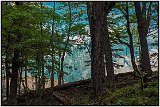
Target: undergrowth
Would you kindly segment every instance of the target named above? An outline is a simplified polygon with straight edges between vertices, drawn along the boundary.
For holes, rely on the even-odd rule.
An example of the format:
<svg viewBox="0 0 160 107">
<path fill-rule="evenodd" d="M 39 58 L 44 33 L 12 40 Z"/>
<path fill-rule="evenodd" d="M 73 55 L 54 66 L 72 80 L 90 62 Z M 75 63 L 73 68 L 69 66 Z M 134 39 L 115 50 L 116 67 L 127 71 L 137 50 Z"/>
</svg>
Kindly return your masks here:
<svg viewBox="0 0 160 107">
<path fill-rule="evenodd" d="M 131 86 L 128 86 L 118 89 L 119 88 L 115 89 L 111 89 L 107 91 L 109 92 L 107 92 L 101 96 L 98 97 L 93 100 L 90 101 L 86 104 L 89 105 L 157 105 L 159 104 L 158 100 L 159 102 L 158 84 L 158 80 L 152 82 L 148 82 L 148 85 L 144 90 L 142 93 L 140 86 L 140 83 L 137 83 Z"/>
</svg>

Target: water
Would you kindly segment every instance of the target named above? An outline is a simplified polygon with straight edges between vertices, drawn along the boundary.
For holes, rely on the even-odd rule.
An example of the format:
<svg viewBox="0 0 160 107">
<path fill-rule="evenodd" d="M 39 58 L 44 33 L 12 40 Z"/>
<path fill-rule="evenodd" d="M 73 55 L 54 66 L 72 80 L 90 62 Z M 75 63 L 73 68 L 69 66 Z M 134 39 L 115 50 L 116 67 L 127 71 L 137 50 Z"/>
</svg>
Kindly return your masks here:
<svg viewBox="0 0 160 107">
<path fill-rule="evenodd" d="M 71 82 L 80 80 L 87 79 L 91 77 L 91 66 L 89 61 L 91 60 L 87 47 L 84 45 L 74 45 L 72 48 L 71 46 L 72 54 L 66 54 L 64 60 L 64 73 L 65 71 L 64 78 L 65 82 Z M 124 72 L 129 71 L 133 71 L 132 64 L 131 64 L 129 48 L 127 46 L 120 44 L 117 45 L 112 48 L 117 49 L 121 49 L 124 51 L 116 51 L 112 53 L 119 57 L 115 58 L 117 57 L 113 56 L 113 62 L 116 62 L 117 64 L 124 65 L 124 67 L 119 68 L 121 69 L 116 69 L 115 67 L 115 73 L 119 73 L 123 71 Z M 152 41 L 148 40 L 149 41 L 148 44 L 149 45 L 148 48 L 150 52 L 152 48 L 158 49 L 158 45 L 153 47 L 154 46 L 151 46 Z M 135 57 L 138 57 L 139 55 L 139 50 L 136 46 L 135 48 Z M 52 71 L 45 68 L 45 72 L 47 77 L 50 78 L 49 70 L 50 71 Z M 87 38 L 89 39 L 85 42 L 88 43 L 85 45 L 90 46 L 90 38 Z M 56 71 L 54 76 L 55 80 L 58 80 L 57 72 Z M 119 55 L 125 57 L 120 59 L 119 56 Z M 57 60 L 58 62 L 58 58 L 57 56 Z M 51 66 L 51 63 L 50 64 Z"/>
</svg>

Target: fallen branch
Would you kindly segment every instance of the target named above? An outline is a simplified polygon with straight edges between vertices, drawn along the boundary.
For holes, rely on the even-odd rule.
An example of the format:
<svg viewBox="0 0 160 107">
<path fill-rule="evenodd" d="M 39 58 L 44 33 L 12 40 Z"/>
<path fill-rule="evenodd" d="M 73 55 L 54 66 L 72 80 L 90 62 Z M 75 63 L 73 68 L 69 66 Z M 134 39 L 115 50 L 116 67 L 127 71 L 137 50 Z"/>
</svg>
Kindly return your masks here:
<svg viewBox="0 0 160 107">
<path fill-rule="evenodd" d="M 158 79 L 158 75 L 154 75 L 150 77 L 148 77 L 148 81 L 151 81 L 155 79 Z"/>
<path fill-rule="evenodd" d="M 82 80 L 68 83 L 63 84 L 55 86 L 54 86 L 53 90 L 61 90 L 69 88 L 83 85 L 90 84 L 91 83 L 91 79 L 85 79 L 87 80 Z M 115 74 L 115 79 L 118 79 L 118 77 L 130 76 L 128 75 L 132 76 L 136 76 L 134 74 L 134 72 L 125 72 L 127 73 L 123 73 Z M 50 90 L 50 88 L 46 89 L 49 90 Z"/>
<path fill-rule="evenodd" d="M 77 86 L 89 84 L 91 81 L 91 79 L 85 79 L 87 80 L 82 80 L 73 82 L 67 83 L 60 85 L 54 86 L 53 90 L 59 90 L 66 89 L 72 87 L 76 87 Z"/>
</svg>

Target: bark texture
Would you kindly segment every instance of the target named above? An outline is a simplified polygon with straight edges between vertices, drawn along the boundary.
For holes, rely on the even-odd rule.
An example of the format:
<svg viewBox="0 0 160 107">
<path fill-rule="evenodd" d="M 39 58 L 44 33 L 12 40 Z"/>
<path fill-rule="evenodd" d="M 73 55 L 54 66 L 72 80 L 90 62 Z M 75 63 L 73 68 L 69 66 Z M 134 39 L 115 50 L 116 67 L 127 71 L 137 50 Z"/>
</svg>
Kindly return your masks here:
<svg viewBox="0 0 160 107">
<path fill-rule="evenodd" d="M 129 44 L 130 42 L 129 47 L 130 51 L 131 59 L 132 66 L 135 72 L 138 72 L 138 70 L 137 66 L 135 62 L 134 49 L 133 42 L 133 38 L 130 28 L 129 14 L 128 2 L 126 5 L 126 13 L 125 17 L 127 21 L 127 26 L 126 24 L 128 34 L 129 36 Z"/>
<path fill-rule="evenodd" d="M 106 25 L 106 17 L 108 12 L 111 8 L 112 7 L 110 3 L 108 2 L 94 2 L 91 4 L 92 3 L 87 3 L 87 9 L 89 22 L 90 26 L 91 42 L 91 69 L 92 87 L 94 95 L 101 94 L 106 90 L 106 82 L 105 69 L 104 54 L 107 63 L 106 64 L 106 69 L 108 73 L 108 79 L 111 79 L 108 81 L 112 81 L 114 72 L 113 67 L 112 56 L 111 47 L 109 41 L 109 37 Z"/>
<path fill-rule="evenodd" d="M 10 83 L 10 92 L 9 103 L 12 104 L 16 104 L 17 102 L 17 94 L 18 80 L 18 71 L 20 67 L 19 64 L 19 60 L 18 60 L 20 55 L 19 51 L 16 47 L 16 49 L 14 49 L 14 56 L 12 60 L 12 75 Z"/>
<path fill-rule="evenodd" d="M 12 59 L 12 71 L 10 85 L 10 91 L 9 100 L 9 104 L 14 104 L 12 105 L 17 104 L 17 94 L 18 80 L 18 71 L 20 67 L 21 63 L 20 58 L 20 51 L 16 46 L 14 49 L 14 55 Z M 21 38 L 20 32 L 16 29 L 17 30 L 16 37 L 17 37 L 15 41 L 15 43 L 16 43 L 20 42 Z M 16 6 L 23 5 L 23 2 L 17 2 L 19 1 L 15 2 L 15 4 Z M 14 24 L 20 24 L 17 22 L 19 22 L 18 20 L 14 20 Z"/>
<path fill-rule="evenodd" d="M 146 16 L 146 3 L 144 2 L 142 3 L 143 7 L 141 10 L 140 2 L 136 2 L 134 3 L 136 15 L 138 27 L 139 37 L 140 43 L 141 55 L 142 67 L 142 71 L 147 72 L 150 76 L 151 72 L 151 67 L 149 55 L 148 48 L 147 40 L 146 38 L 148 33 L 148 29 L 149 25 L 147 24 L 149 24 L 147 19 Z"/>
</svg>

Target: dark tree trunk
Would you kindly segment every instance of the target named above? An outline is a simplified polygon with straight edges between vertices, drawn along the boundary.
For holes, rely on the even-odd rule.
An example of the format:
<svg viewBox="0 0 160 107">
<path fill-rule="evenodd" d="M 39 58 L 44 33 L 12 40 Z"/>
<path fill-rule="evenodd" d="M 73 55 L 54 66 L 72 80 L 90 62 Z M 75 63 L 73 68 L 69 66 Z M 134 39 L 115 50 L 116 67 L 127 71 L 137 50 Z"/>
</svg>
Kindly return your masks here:
<svg viewBox="0 0 160 107">
<path fill-rule="evenodd" d="M 64 73 L 63 68 L 64 62 L 65 50 L 64 50 L 61 58 L 61 63 L 60 76 L 59 74 L 61 83 L 62 85 L 64 83 L 63 76 L 64 78 Z M 66 49 L 67 47 L 67 45 L 66 45 L 64 49 Z M 59 83 L 59 85 L 60 85 L 60 84 Z"/>
<path fill-rule="evenodd" d="M 22 76 L 22 69 L 23 71 L 22 66 L 19 70 L 19 82 L 18 91 L 18 95 L 19 97 L 21 92 L 21 88 Z"/>
<path fill-rule="evenodd" d="M 37 91 L 39 91 L 41 89 L 41 66 L 40 66 L 40 60 L 38 60 L 38 84 L 37 84 Z M 39 56 L 38 56 L 39 57 Z M 39 59 L 40 59 L 40 58 Z"/>
<path fill-rule="evenodd" d="M 103 44 L 101 37 L 102 36 L 102 32 L 101 32 L 103 28 L 102 27 L 103 23 L 104 13 L 105 13 L 103 9 L 104 5 L 104 2 L 93 2 L 93 4 L 86 8 L 88 8 L 92 10 L 89 15 L 90 22 L 90 26 L 91 32 L 90 30 L 91 36 L 91 54 L 91 71 L 92 85 L 93 93 L 96 95 L 103 92 L 105 89 L 104 85 L 105 83 L 105 72 L 104 59 L 104 55 Z"/>
<path fill-rule="evenodd" d="M 41 64 L 40 56 L 40 52 L 38 48 L 36 61 L 37 69 L 36 80 L 37 80 L 36 84 L 36 88 L 37 92 L 41 89 L 41 77 L 40 79 L 41 73 L 41 69 L 40 62 Z"/>
<path fill-rule="evenodd" d="M 43 90 L 45 89 L 45 77 L 44 76 L 46 76 L 44 75 L 44 56 L 43 55 L 44 55 L 44 50 L 43 50 L 43 46 L 42 45 L 40 51 L 42 53 L 40 54 L 41 55 L 40 61 L 41 61 L 41 64 L 40 65 L 42 67 L 42 78 L 41 78 L 41 83 L 40 82 L 41 86 L 40 86 Z M 40 29 L 41 29 L 41 38 L 43 36 L 43 28 L 42 28 L 43 26 L 42 22 L 40 22 Z M 41 6 L 41 14 L 43 14 L 42 10 L 43 2 L 40 3 Z M 42 87 L 41 86 L 42 86 Z"/>
<path fill-rule="evenodd" d="M 141 11 L 140 2 L 136 2 L 134 3 L 135 7 L 136 17 L 137 19 L 138 29 L 140 42 L 141 54 L 142 67 L 142 71 L 147 72 L 150 76 L 152 72 L 151 73 L 151 68 L 149 55 L 148 48 L 147 39 L 146 39 L 148 32 L 148 23 L 146 17 L 146 9 L 144 3 L 143 6 L 144 7 Z"/>
<path fill-rule="evenodd" d="M 114 4 L 113 4 L 109 2 L 93 2 L 92 5 L 89 3 L 87 3 L 87 9 L 89 22 L 90 26 L 91 40 L 91 71 L 92 85 L 93 93 L 97 95 L 98 94 L 100 94 L 104 92 L 106 87 L 105 88 L 106 84 L 105 68 L 104 55 L 107 63 L 106 64 L 106 69 L 108 76 L 107 78 L 109 79 L 108 82 L 110 82 L 113 80 L 114 76 L 114 72 L 112 58 L 112 54 L 111 47 L 109 39 L 109 37 L 107 29 L 107 25 L 106 20 L 107 14 Z"/>
<path fill-rule="evenodd" d="M 28 63 L 25 63 L 25 86 L 28 87 L 27 82 L 27 65 L 26 64 Z"/>
<path fill-rule="evenodd" d="M 130 51 L 131 59 L 132 66 L 134 70 L 134 72 L 138 72 L 138 70 L 137 66 L 135 62 L 134 49 L 133 42 L 133 38 L 132 34 L 130 30 L 130 26 L 129 15 L 128 3 L 125 5 L 127 6 L 126 9 L 126 16 L 125 17 L 127 21 L 127 26 L 126 24 L 128 34 L 129 36 L 129 44 L 130 42 L 129 47 Z"/>
<path fill-rule="evenodd" d="M 59 62 L 58 75 L 58 85 L 61 85 L 61 76 L 62 78 L 61 73 L 62 75 L 61 70 L 61 66 L 60 68 L 61 64 L 61 61 L 60 63 L 61 60 L 60 61 L 61 56 L 60 50 L 59 52 Z"/>
<path fill-rule="evenodd" d="M 51 58 L 52 56 L 52 64 L 51 75 L 50 80 L 51 78 L 51 89 L 53 89 L 54 85 L 54 59 L 55 61 L 54 56 L 52 51 Z M 52 50 L 53 51 L 53 47 Z"/>
<path fill-rule="evenodd" d="M 9 93 L 9 79 L 10 75 L 8 74 L 10 74 L 9 65 L 9 56 L 7 51 L 5 60 L 6 74 L 6 96 L 8 101 Z"/>
<path fill-rule="evenodd" d="M 107 75 L 107 82 L 109 85 L 113 84 L 114 80 L 114 70 L 112 56 L 112 51 L 109 37 L 107 24 L 107 20 L 105 18 L 104 21 L 103 28 L 106 28 L 104 29 L 103 30 L 102 40 L 104 44 L 104 48 L 105 60 L 106 63 L 105 63 Z"/>
<path fill-rule="evenodd" d="M 6 96 L 8 101 L 9 93 L 9 79 L 11 76 L 11 74 L 9 66 L 10 62 L 9 64 L 9 49 L 8 51 L 10 44 L 9 45 L 10 41 L 10 35 L 12 27 L 14 23 L 14 21 L 13 21 L 9 31 L 8 34 L 7 43 L 6 50 L 5 54 L 6 53 L 5 63 L 6 71 Z"/>
<path fill-rule="evenodd" d="M 64 63 L 64 59 L 65 53 L 64 51 L 61 59 L 61 82 L 63 85 L 64 82 L 64 78 L 63 80 L 64 74 L 63 67 Z"/>
<path fill-rule="evenodd" d="M 19 60 L 18 60 L 20 55 L 19 52 L 19 51 L 16 47 L 14 50 L 14 56 L 12 60 L 12 75 L 10 85 L 10 92 L 9 103 L 12 104 L 16 104 L 17 102 L 17 92 L 18 80 L 17 82 L 18 76 L 18 71 L 20 67 L 19 66 Z"/>
<path fill-rule="evenodd" d="M 14 104 L 12 105 L 17 104 L 17 94 L 18 80 L 17 82 L 18 78 L 18 71 L 20 67 L 20 59 L 19 61 L 20 55 L 20 50 L 18 48 L 14 48 L 14 55 L 12 59 L 12 72 L 10 84 L 10 91 L 9 100 L 9 104 Z M 19 43 L 21 39 L 21 37 L 19 33 L 20 33 L 17 29 L 17 36 L 15 37 L 17 37 L 15 41 L 15 43 Z M 19 1 L 15 2 L 15 5 L 18 6 L 23 4 L 23 2 L 17 2 Z M 14 24 L 19 24 L 17 22 L 20 20 L 14 20 Z"/>
<path fill-rule="evenodd" d="M 54 65 L 55 61 L 54 54 L 54 46 L 53 48 L 54 41 L 53 43 L 54 35 L 54 16 L 53 18 L 52 22 L 53 20 L 52 27 L 52 36 L 51 40 L 52 38 L 51 42 L 52 40 L 51 45 L 52 51 L 51 55 L 52 59 L 52 64 L 51 77 L 50 76 L 51 82 L 51 88 L 53 91 L 54 83 Z M 53 6 L 54 10 L 54 14 L 55 12 L 55 1 L 54 4 L 54 8 Z"/>
<path fill-rule="evenodd" d="M 53 89 L 54 85 L 54 60 L 53 56 L 54 57 L 52 52 L 52 64 L 51 77 L 51 89 Z"/>
<path fill-rule="evenodd" d="M 44 91 L 45 87 L 45 76 L 44 73 L 45 75 L 44 68 L 44 63 L 43 54 L 42 56 L 42 88 Z"/>
<path fill-rule="evenodd" d="M 68 1 L 69 13 L 69 21 L 70 19 L 69 26 L 67 36 L 67 38 L 66 45 L 65 45 L 61 59 L 61 66 L 60 75 L 60 79 L 61 83 L 64 83 L 64 70 L 63 72 L 64 59 L 65 53 L 68 46 L 70 34 L 71 26 L 72 16 L 70 3 Z"/>
</svg>

